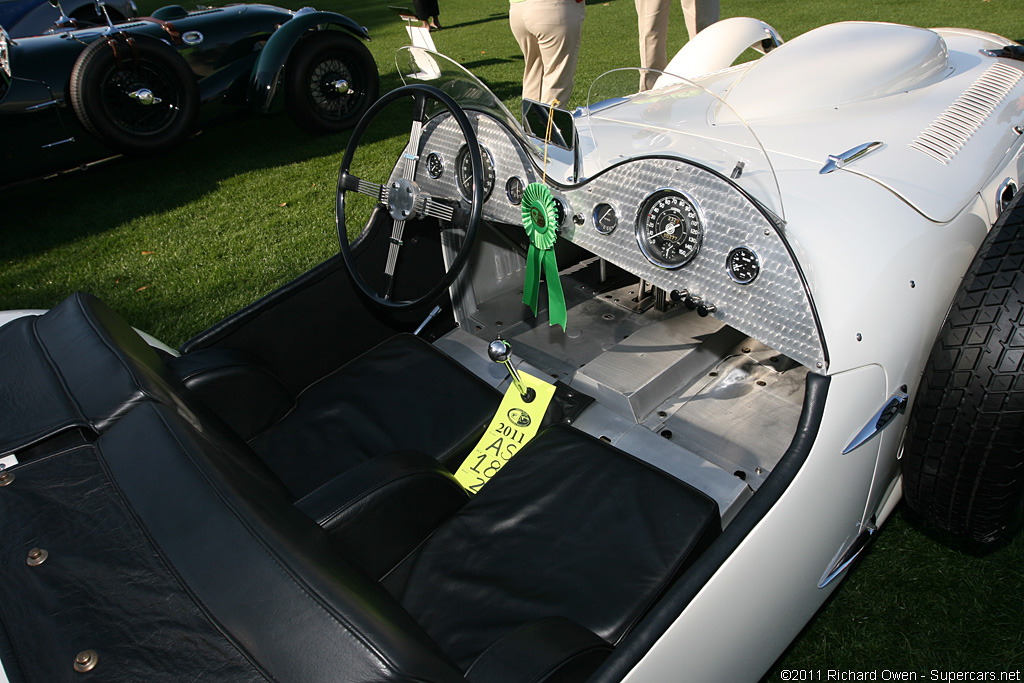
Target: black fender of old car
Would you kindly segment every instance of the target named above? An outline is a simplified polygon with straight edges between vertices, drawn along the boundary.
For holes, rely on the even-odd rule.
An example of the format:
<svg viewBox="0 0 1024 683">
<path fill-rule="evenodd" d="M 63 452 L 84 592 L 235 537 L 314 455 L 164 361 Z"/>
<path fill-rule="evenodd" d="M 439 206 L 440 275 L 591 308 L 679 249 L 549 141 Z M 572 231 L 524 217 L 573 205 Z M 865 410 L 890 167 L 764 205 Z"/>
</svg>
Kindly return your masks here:
<svg viewBox="0 0 1024 683">
<path fill-rule="evenodd" d="M 253 71 L 248 96 L 248 101 L 253 110 L 260 113 L 269 112 L 279 85 L 285 64 L 294 47 L 307 31 L 321 25 L 333 25 L 338 26 L 367 41 L 371 39 L 366 29 L 347 17 L 333 12 L 312 10 L 308 8 L 297 11 L 292 19 L 285 24 L 272 35 L 262 50 Z"/>
</svg>

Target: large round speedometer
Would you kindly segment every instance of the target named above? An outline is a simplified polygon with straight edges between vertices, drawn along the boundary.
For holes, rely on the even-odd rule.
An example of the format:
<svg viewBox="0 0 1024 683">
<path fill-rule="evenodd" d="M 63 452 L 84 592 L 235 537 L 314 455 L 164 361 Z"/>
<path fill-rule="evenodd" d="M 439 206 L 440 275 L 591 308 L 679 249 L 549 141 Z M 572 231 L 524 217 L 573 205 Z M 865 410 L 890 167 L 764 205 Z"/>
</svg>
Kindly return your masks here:
<svg viewBox="0 0 1024 683">
<path fill-rule="evenodd" d="M 671 269 L 682 267 L 691 261 L 699 252 L 703 239 L 703 221 L 696 202 L 682 192 L 671 189 L 663 189 L 649 196 L 642 205 L 637 219 L 636 236 L 640 248 L 649 261 L 661 267 Z"/>
<path fill-rule="evenodd" d="M 456 157 L 456 178 L 459 191 L 467 201 L 472 199 L 472 166 L 468 146 L 463 145 Z M 495 171 L 490 154 L 487 149 L 481 146 L 480 151 L 483 164 L 483 200 L 487 201 L 493 189 L 495 181 Z"/>
</svg>

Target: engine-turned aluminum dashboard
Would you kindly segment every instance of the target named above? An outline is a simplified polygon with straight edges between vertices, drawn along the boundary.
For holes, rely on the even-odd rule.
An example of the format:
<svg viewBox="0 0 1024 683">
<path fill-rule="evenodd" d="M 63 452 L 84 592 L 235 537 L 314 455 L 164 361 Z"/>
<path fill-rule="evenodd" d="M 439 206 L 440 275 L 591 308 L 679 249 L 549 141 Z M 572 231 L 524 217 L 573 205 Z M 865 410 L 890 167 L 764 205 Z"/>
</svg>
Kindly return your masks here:
<svg viewBox="0 0 1024 683">
<path fill-rule="evenodd" d="M 676 292 L 704 304 L 711 315 L 821 374 L 827 370 L 827 355 L 810 295 L 792 252 L 776 224 L 750 198 L 722 176 L 685 160 L 663 156 L 636 158 L 619 163 L 576 185 L 564 185 L 545 178 L 561 210 L 560 236 L 669 293 Z M 482 217 L 489 222 L 522 224 L 519 187 L 542 180 L 542 173 L 520 141 L 490 117 L 471 110 L 468 114 L 488 161 L 485 165 L 487 193 Z M 415 182 L 427 194 L 467 203 L 457 184 L 460 171 L 466 180 L 465 141 L 453 119 L 442 113 L 425 124 L 421 138 Z M 677 233 L 672 220 L 649 215 L 669 207 L 671 201 L 680 206 L 692 205 L 700 219 L 699 249 L 681 264 L 659 265 L 651 253 L 651 243 L 664 233 L 686 238 L 686 228 Z M 657 198 L 665 196 L 686 198 L 659 203 Z"/>
</svg>

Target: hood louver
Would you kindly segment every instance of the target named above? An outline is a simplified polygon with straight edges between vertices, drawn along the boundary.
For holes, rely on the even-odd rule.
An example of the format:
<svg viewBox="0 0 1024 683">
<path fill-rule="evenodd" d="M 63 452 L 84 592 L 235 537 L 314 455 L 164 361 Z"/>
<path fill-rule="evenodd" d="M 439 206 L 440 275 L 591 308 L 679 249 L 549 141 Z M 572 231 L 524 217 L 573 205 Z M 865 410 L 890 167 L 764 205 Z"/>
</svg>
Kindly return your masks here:
<svg viewBox="0 0 1024 683">
<path fill-rule="evenodd" d="M 1022 78 L 1022 71 L 999 63 L 993 65 L 910 143 L 910 147 L 923 153 L 945 165 L 949 163 Z"/>
</svg>

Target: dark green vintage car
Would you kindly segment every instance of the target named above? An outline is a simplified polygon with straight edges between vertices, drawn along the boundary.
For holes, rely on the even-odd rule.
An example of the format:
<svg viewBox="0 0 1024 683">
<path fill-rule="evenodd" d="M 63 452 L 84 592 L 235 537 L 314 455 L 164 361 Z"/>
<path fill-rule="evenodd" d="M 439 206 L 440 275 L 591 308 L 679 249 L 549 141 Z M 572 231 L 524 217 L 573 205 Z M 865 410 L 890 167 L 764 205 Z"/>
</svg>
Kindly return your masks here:
<svg viewBox="0 0 1024 683">
<path fill-rule="evenodd" d="M 244 4 L 187 11 L 179 6 L 162 7 L 147 18 L 14 40 L 0 28 L 0 187 L 117 154 L 151 154 L 171 149 L 208 120 L 222 115 L 226 106 L 266 113 L 282 103 L 296 123 L 313 133 L 334 133 L 352 127 L 378 95 L 379 78 L 375 62 L 362 40 L 370 40 L 366 29 L 343 15 L 305 8 L 297 12 L 267 5 Z"/>
</svg>

